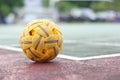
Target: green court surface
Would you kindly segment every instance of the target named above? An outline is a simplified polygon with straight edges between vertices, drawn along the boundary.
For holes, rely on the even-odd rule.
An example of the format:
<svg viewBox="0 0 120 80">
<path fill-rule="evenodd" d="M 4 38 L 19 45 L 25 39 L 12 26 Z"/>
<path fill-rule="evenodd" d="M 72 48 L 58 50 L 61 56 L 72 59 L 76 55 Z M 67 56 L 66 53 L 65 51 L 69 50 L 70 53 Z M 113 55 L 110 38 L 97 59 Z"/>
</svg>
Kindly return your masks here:
<svg viewBox="0 0 120 80">
<path fill-rule="evenodd" d="M 118 23 L 85 23 L 67 23 L 58 23 L 59 27 L 63 33 L 64 37 L 64 43 L 63 48 L 61 54 L 70 55 L 70 56 L 83 57 L 96 56 L 100 55 L 113 54 L 120 53 L 120 24 Z M 0 45 L 5 45 L 14 47 L 18 47 L 19 49 L 19 40 L 20 34 L 24 27 L 24 25 L 0 25 Z"/>
</svg>

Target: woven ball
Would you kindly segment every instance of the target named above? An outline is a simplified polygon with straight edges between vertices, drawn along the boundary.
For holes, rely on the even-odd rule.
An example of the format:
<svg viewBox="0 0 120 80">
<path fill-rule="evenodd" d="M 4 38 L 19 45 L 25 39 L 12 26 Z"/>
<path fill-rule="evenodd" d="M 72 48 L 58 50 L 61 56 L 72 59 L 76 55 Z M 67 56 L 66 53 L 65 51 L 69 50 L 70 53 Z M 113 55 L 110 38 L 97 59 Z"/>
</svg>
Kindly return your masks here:
<svg viewBox="0 0 120 80">
<path fill-rule="evenodd" d="M 63 36 L 61 32 L 58 28 L 56 24 L 53 22 L 49 20 L 35 20 L 31 22 L 26 25 L 21 35 L 20 40 L 21 47 L 26 56 L 30 59 L 37 62 L 47 62 L 55 58 L 61 50 L 63 41 Z"/>
</svg>

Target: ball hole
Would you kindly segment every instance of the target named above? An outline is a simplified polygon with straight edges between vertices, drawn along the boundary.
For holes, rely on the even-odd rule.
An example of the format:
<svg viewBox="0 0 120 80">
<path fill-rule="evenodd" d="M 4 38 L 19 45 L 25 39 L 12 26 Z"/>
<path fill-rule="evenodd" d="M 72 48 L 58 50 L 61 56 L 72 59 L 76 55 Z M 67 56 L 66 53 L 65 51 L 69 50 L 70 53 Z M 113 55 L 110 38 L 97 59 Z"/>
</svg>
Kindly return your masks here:
<svg viewBox="0 0 120 80">
<path fill-rule="evenodd" d="M 32 30 L 28 33 L 32 36 L 36 33 L 34 32 L 36 31 Z"/>
<path fill-rule="evenodd" d="M 58 32 L 55 28 L 53 29 L 52 30 L 52 31 L 54 34 L 58 34 Z"/>
<path fill-rule="evenodd" d="M 43 49 L 42 52 L 44 54 L 48 51 L 45 49 Z"/>
</svg>

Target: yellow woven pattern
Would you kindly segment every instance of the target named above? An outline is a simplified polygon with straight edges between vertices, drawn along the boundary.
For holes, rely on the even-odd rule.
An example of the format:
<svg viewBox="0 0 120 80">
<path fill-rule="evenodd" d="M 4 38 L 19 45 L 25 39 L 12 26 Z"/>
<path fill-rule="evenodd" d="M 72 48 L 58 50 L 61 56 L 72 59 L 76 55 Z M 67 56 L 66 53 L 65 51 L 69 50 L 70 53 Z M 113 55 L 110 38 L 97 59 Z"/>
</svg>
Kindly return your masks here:
<svg viewBox="0 0 120 80">
<path fill-rule="evenodd" d="M 56 24 L 55 25 L 52 21 L 46 20 L 35 20 L 27 24 L 21 35 L 20 40 L 21 47 L 28 58 L 29 58 L 34 61 L 41 62 L 46 62 L 51 60 L 55 58 L 58 54 L 62 47 L 63 39 L 62 33 L 61 33 Z"/>
</svg>

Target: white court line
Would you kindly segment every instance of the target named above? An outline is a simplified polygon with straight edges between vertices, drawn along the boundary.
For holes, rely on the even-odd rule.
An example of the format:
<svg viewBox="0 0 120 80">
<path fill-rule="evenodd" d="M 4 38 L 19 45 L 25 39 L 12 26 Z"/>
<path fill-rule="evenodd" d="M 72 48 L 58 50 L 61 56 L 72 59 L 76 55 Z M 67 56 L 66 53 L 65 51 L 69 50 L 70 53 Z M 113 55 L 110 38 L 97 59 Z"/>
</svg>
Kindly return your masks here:
<svg viewBox="0 0 120 80">
<path fill-rule="evenodd" d="M 0 49 L 4 49 L 16 51 L 22 52 L 22 49 L 18 48 L 12 47 L 1 45 L 0 44 Z"/>
<path fill-rule="evenodd" d="M 116 43 L 101 42 L 99 41 L 100 42 L 96 41 L 97 42 L 93 41 L 87 41 L 89 42 L 85 41 L 75 40 L 64 40 L 64 43 L 72 44 L 76 44 L 80 43 L 84 44 L 97 45 L 109 46 L 113 46 L 120 47 L 120 44 Z"/>
<path fill-rule="evenodd" d="M 61 54 L 60 54 L 56 57 L 60 58 L 74 60 L 85 60 L 98 59 L 104 58 L 115 57 L 120 56 L 120 53 L 116 53 L 116 54 L 105 55 L 95 56 L 82 58 L 70 56 Z M 22 52 L 23 51 L 19 48 L 17 48 L 6 46 L 4 46 L 0 45 L 0 48 L 3 49 L 11 50 L 16 51 Z"/>
</svg>

